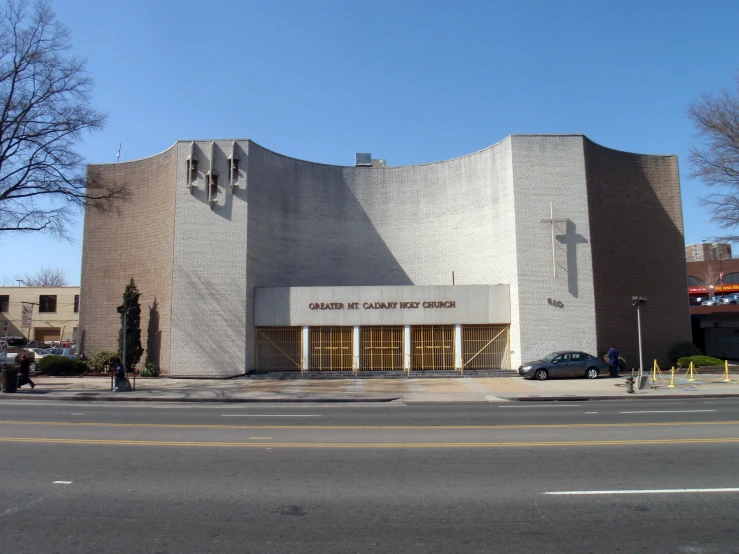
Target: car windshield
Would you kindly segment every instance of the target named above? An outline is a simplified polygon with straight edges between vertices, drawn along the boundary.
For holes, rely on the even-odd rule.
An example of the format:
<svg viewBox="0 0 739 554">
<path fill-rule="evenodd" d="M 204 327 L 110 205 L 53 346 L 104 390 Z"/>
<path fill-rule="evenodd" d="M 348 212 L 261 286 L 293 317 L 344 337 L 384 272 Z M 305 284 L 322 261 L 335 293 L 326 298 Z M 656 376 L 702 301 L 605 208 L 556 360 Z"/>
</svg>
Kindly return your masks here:
<svg viewBox="0 0 739 554">
<path fill-rule="evenodd" d="M 547 355 L 542 358 L 542 361 L 546 362 L 550 362 L 560 355 L 560 353 L 556 352 L 555 352 Z"/>
</svg>

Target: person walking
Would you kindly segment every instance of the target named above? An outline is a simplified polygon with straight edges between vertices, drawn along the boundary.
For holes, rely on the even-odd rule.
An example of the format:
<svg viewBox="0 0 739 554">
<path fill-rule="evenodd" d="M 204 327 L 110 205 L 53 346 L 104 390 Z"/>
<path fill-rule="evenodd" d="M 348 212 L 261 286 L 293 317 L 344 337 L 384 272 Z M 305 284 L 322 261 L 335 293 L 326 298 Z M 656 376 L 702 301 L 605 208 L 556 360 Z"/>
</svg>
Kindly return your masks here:
<svg viewBox="0 0 739 554">
<path fill-rule="evenodd" d="M 23 354 L 20 359 L 20 373 L 18 377 L 18 389 L 25 384 L 30 384 L 33 390 L 35 388 L 35 384 L 30 378 L 30 362 L 25 354 Z"/>
<path fill-rule="evenodd" d="M 609 366 L 610 376 L 614 378 L 618 377 L 619 369 L 619 354 L 616 348 L 612 344 L 607 354 Z"/>
</svg>

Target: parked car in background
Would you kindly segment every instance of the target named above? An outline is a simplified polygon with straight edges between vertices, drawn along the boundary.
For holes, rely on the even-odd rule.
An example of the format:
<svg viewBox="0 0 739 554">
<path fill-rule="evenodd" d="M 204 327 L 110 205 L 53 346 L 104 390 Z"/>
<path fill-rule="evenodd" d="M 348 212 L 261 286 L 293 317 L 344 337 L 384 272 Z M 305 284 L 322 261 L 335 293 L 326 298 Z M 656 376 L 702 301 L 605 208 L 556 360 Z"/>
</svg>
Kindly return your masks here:
<svg viewBox="0 0 739 554">
<path fill-rule="evenodd" d="M 713 296 L 709 298 L 701 303 L 701 306 L 716 306 L 720 304 L 721 302 L 721 298 L 723 297 L 717 296 Z"/>
<path fill-rule="evenodd" d="M 72 352 L 71 348 L 55 348 L 50 348 L 45 351 L 51 355 L 63 356 L 67 358 L 72 360 L 76 360 L 77 358 L 76 354 Z"/>
<path fill-rule="evenodd" d="M 545 380 L 550 377 L 584 377 L 595 380 L 599 375 L 609 373 L 609 367 L 603 359 L 580 351 L 560 351 L 551 353 L 539 360 L 525 363 L 518 368 L 518 373 L 525 378 L 540 380 Z"/>
<path fill-rule="evenodd" d="M 16 368 L 20 363 L 21 356 L 25 353 L 31 364 L 31 370 L 33 371 L 36 369 L 35 352 L 18 346 L 8 346 L 4 366 L 10 368 Z"/>
<path fill-rule="evenodd" d="M 722 305 L 735 305 L 739 303 L 739 293 L 732 293 L 721 298 L 720 303 Z"/>
</svg>

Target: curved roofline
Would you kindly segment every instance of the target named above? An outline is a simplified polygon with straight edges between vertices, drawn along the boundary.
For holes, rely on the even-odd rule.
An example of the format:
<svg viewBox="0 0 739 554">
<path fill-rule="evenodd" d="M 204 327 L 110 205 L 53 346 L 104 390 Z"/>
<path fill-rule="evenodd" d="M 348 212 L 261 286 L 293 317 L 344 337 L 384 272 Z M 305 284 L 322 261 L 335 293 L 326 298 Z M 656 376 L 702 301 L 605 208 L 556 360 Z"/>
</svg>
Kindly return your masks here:
<svg viewBox="0 0 739 554">
<path fill-rule="evenodd" d="M 473 156 L 493 148 L 509 139 L 513 135 L 508 135 L 499 141 L 493 144 L 473 152 L 452 158 L 437 161 L 406 165 L 396 166 L 387 166 L 383 168 L 361 167 L 360 170 L 370 170 L 375 169 L 385 171 L 391 169 L 395 169 L 413 167 L 420 167 L 445 163 Z M 349 165 L 341 165 L 329 164 L 296 158 L 271 150 L 252 140 L 246 139 L 257 146 L 275 155 L 285 158 L 300 162 L 331 167 L 344 168 L 354 168 L 357 166 Z"/>
<path fill-rule="evenodd" d="M 677 154 L 652 154 L 621 150 L 605 146 L 591 139 L 583 133 L 559 133 L 519 134 L 513 133 L 490 145 L 472 152 L 451 158 L 436 161 L 414 164 L 395 166 L 388 166 L 381 168 L 361 167 L 362 170 L 378 169 L 383 170 L 413 167 L 420 167 L 446 163 L 474 156 L 498 146 L 506 141 L 516 137 L 580 137 L 592 144 L 608 151 L 635 156 L 641 156 L 675 158 Z M 181 143 L 226 142 L 244 142 L 251 143 L 264 150 L 274 155 L 298 162 L 314 165 L 339 168 L 353 168 L 357 166 L 331 164 L 298 158 L 281 153 L 266 147 L 249 138 L 231 138 L 227 139 L 196 139 L 178 140 L 170 147 L 154 155 L 123 162 L 114 162 L 92 163 L 87 165 L 100 166 L 134 163 L 154 158 L 168 152 Z"/>
<path fill-rule="evenodd" d="M 86 165 L 96 166 L 117 165 L 123 164 L 134 163 L 154 158 L 161 155 L 166 153 L 173 149 L 180 141 L 176 141 L 173 145 L 169 147 L 164 150 L 152 155 L 141 158 L 131 160 L 127 160 L 122 162 L 118 161 L 114 162 L 108 162 L 90 163 Z"/>
<path fill-rule="evenodd" d="M 677 154 L 654 154 L 635 152 L 617 149 L 605 146 L 591 139 L 583 134 L 583 138 L 593 144 L 608 151 L 638 156 L 663 157 L 668 158 L 673 157 L 677 157 Z"/>
</svg>

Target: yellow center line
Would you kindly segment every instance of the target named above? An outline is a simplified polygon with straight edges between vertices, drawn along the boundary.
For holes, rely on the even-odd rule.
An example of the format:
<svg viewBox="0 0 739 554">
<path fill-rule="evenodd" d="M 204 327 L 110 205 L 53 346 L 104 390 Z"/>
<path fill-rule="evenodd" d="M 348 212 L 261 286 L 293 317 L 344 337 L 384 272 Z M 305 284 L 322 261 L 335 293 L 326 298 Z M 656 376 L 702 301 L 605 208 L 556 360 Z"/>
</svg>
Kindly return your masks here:
<svg viewBox="0 0 739 554">
<path fill-rule="evenodd" d="M 612 446 L 625 445 L 629 446 L 646 445 L 711 444 L 739 443 L 739 438 L 696 438 L 692 439 L 667 439 L 621 440 L 565 441 L 515 442 L 446 442 L 410 443 L 406 442 L 390 443 L 314 443 L 296 442 L 270 443 L 269 448 L 322 449 L 382 449 L 387 448 L 424 449 L 473 448 L 550 447 Z M 265 443 L 232 442 L 155 441 L 98 439 L 37 438 L 0 437 L 0 442 L 68 444 L 73 445 L 142 446 L 175 447 L 230 448 L 265 448 Z"/>
<path fill-rule="evenodd" d="M 718 425 L 739 425 L 739 421 L 700 421 L 666 422 L 603 423 L 547 424 L 478 425 L 390 425 L 384 426 L 362 425 L 231 425 L 188 424 L 130 423 L 76 422 L 22 421 L 0 421 L 0 426 L 13 425 L 93 427 L 169 428 L 184 429 L 274 429 L 297 430 L 475 430 L 498 429 L 546 429 L 571 428 L 646 427 L 695 426 Z"/>
</svg>

